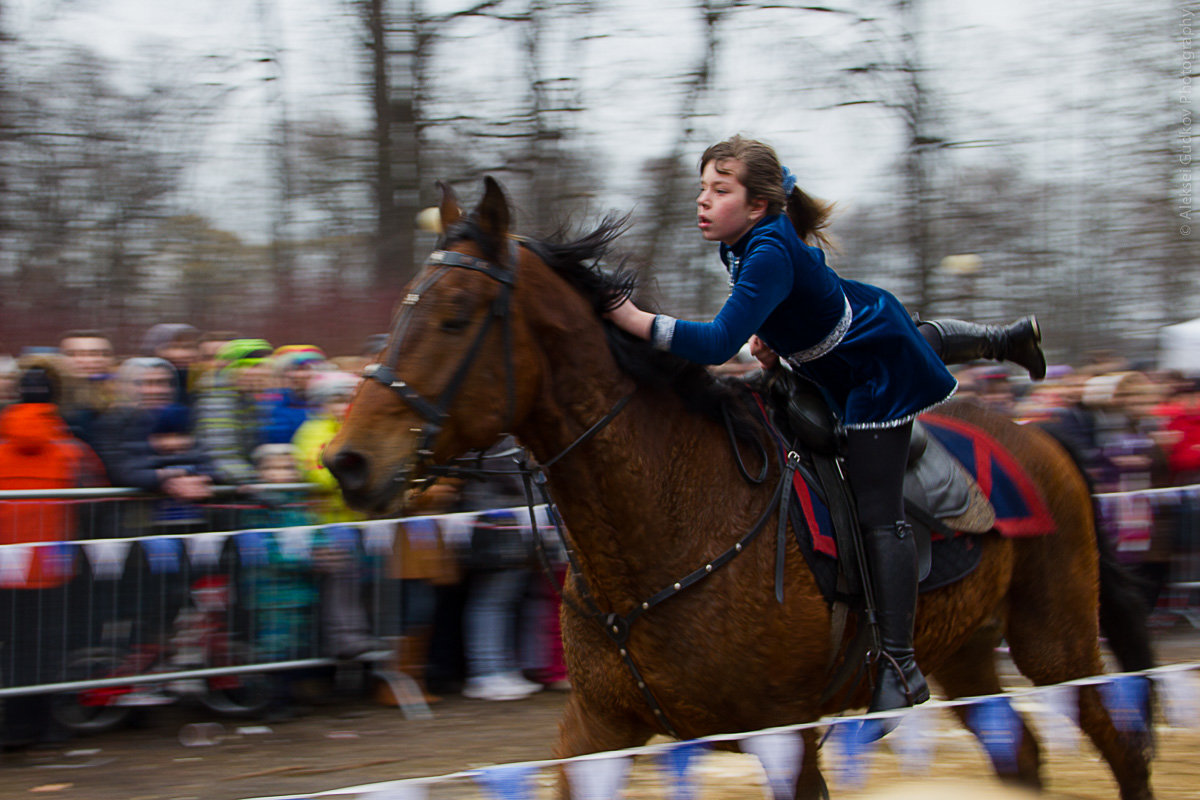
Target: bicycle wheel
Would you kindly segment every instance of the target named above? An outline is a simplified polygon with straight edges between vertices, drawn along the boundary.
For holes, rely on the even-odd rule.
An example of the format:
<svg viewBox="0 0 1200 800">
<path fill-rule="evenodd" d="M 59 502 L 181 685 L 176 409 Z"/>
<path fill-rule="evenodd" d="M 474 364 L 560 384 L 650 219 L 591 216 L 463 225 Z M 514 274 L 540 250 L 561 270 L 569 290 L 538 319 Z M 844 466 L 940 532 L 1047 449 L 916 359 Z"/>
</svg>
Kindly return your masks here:
<svg viewBox="0 0 1200 800">
<path fill-rule="evenodd" d="M 115 700 L 122 695 L 129 692 L 129 687 L 100 687 L 56 694 L 52 706 L 51 715 L 60 724 L 74 733 L 91 734 L 111 731 L 126 723 L 133 712 L 133 708 L 116 704 Z M 97 679 L 113 675 L 121 661 L 110 649 L 94 648 L 80 651 L 73 655 L 67 666 L 66 681 L 73 681 Z"/>
<path fill-rule="evenodd" d="M 207 708 L 217 713 L 232 717 L 250 717 L 258 715 L 268 707 L 272 699 L 273 687 L 271 678 L 267 673 L 243 672 L 206 678 L 206 690 L 198 699 Z M 209 666 L 214 667 L 252 664 L 249 648 L 239 642 L 230 642 L 219 653 L 212 656 Z"/>
</svg>

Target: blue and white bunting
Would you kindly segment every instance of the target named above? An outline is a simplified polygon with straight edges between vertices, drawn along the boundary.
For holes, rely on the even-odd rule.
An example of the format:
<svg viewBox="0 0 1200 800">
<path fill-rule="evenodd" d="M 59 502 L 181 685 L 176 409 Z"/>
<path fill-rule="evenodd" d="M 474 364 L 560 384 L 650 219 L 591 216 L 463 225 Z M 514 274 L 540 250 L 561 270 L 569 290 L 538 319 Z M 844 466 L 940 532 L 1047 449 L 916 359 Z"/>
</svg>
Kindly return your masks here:
<svg viewBox="0 0 1200 800">
<path fill-rule="evenodd" d="M 27 579 L 33 555 L 33 546 L 29 544 L 13 544 L 0 546 L 0 586 L 9 587 L 18 587 L 23 585 Z"/>
<path fill-rule="evenodd" d="M 695 759 L 707 751 L 707 745 L 702 741 L 689 740 L 677 744 L 657 754 L 658 763 L 666 774 L 669 800 L 694 800 L 697 796 L 695 784 L 691 774 L 691 767 Z"/>
<path fill-rule="evenodd" d="M 833 763 L 838 786 L 855 789 L 860 788 L 865 784 L 865 774 L 868 767 L 867 758 L 873 750 L 880 737 L 878 720 L 856 720 L 852 719 L 835 723 L 830 733 L 830 741 L 838 754 Z"/>
<path fill-rule="evenodd" d="M 530 800 L 532 796 L 532 778 L 538 769 L 535 765 L 523 763 L 501 765 L 480 770 L 475 776 L 476 780 L 494 800 Z"/>
<path fill-rule="evenodd" d="M 1115 726 L 1124 733 L 1146 731 L 1149 706 L 1149 698 L 1150 678 L 1136 675 L 1120 675 L 1100 684 L 1099 688 L 1102 700 Z"/>
<path fill-rule="evenodd" d="M 1010 699 L 1004 696 L 990 696 L 982 698 L 970 706 L 967 714 L 968 725 L 983 745 L 999 771 L 1010 773 L 1016 770 L 1017 758 L 1023 735 L 1023 724 L 1021 719 L 1013 708 Z"/>
<path fill-rule="evenodd" d="M 929 771 L 936 743 L 936 732 L 938 725 L 938 714 L 936 710 L 917 707 L 904 714 L 899 724 L 885 739 L 889 748 L 897 757 L 901 770 L 908 774 L 923 774 Z"/>
<path fill-rule="evenodd" d="M 123 572 L 126 561 L 132 542 L 127 539 L 118 539 L 106 540 L 87 540 L 83 545 L 91 566 L 94 579 L 99 580 L 114 580 L 120 577 Z"/>
<path fill-rule="evenodd" d="M 407 544 L 412 548 L 429 550 L 437 547 L 439 536 L 438 524 L 435 519 L 427 517 L 419 517 L 404 521 L 403 526 Z"/>
<path fill-rule="evenodd" d="M 226 532 L 209 532 L 189 536 L 185 539 L 191 566 L 203 570 L 218 566 L 226 540 L 230 534 Z"/>
<path fill-rule="evenodd" d="M 359 538 L 359 532 L 356 527 L 343 524 L 325 526 L 322 533 L 330 546 L 344 553 L 354 553 L 357 549 Z"/>
<path fill-rule="evenodd" d="M 452 547 L 459 548 L 465 548 L 470 545 L 471 533 L 479 513 L 474 511 L 443 515 L 437 518 L 443 540 Z"/>
<path fill-rule="evenodd" d="M 422 781 L 407 780 L 395 782 L 376 787 L 361 796 L 365 800 L 426 800 L 429 794 L 427 784 Z"/>
<path fill-rule="evenodd" d="M 265 566 L 269 563 L 268 540 L 275 532 L 259 530 L 250 530 L 235 534 L 234 539 L 237 549 L 240 564 L 244 567 L 260 567 Z"/>
<path fill-rule="evenodd" d="M 1079 745 L 1078 712 L 1078 692 L 1076 687 L 1068 685 L 1041 688 L 1034 696 L 1030 708 L 1040 740 L 1052 751 L 1064 754 L 1075 751 Z"/>
<path fill-rule="evenodd" d="M 630 766 L 630 760 L 628 756 L 615 755 L 610 757 L 583 759 L 569 762 L 564 765 L 573 796 L 579 800 L 615 800 L 623 790 Z"/>
<path fill-rule="evenodd" d="M 803 755 L 804 746 L 800 733 L 796 731 L 783 731 L 754 735 L 741 740 L 739 745 L 742 752 L 755 755 L 762 764 L 772 796 L 776 800 L 790 800 L 794 797 L 796 784 Z"/>
<path fill-rule="evenodd" d="M 293 562 L 308 563 L 311 559 L 312 544 L 315 530 L 314 526 L 292 526 L 275 531 L 275 540 L 283 557 L 287 560 Z"/>
<path fill-rule="evenodd" d="M 1200 703 L 1197 696 L 1196 676 L 1192 670 L 1171 670 L 1154 674 L 1154 678 L 1158 694 L 1161 699 L 1168 724 L 1174 727 L 1187 728 L 1196 727 L 1200 719 Z"/>
<path fill-rule="evenodd" d="M 374 520 L 363 523 L 363 543 L 364 549 L 369 555 L 382 556 L 390 555 L 393 551 L 397 525 L 396 520 Z"/>
<path fill-rule="evenodd" d="M 155 574 L 173 574 L 180 571 L 182 543 L 176 538 L 170 537 L 147 537 L 139 541 L 148 563 L 151 572 Z"/>
<path fill-rule="evenodd" d="M 73 576 L 74 570 L 75 544 L 67 542 L 51 542 L 37 545 L 36 556 L 40 563 L 43 576 L 55 579 L 66 579 Z"/>
</svg>

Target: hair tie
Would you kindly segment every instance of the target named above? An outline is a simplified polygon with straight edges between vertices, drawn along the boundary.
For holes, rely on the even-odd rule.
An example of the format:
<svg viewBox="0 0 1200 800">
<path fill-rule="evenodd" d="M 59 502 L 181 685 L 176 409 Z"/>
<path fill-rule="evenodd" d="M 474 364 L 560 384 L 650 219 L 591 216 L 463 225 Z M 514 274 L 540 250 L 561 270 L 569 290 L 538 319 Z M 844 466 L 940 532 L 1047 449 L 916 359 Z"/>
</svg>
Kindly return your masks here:
<svg viewBox="0 0 1200 800">
<path fill-rule="evenodd" d="M 782 175 L 782 187 L 786 198 L 789 197 L 796 185 L 796 176 L 792 173 L 788 167 L 781 165 Z"/>
</svg>

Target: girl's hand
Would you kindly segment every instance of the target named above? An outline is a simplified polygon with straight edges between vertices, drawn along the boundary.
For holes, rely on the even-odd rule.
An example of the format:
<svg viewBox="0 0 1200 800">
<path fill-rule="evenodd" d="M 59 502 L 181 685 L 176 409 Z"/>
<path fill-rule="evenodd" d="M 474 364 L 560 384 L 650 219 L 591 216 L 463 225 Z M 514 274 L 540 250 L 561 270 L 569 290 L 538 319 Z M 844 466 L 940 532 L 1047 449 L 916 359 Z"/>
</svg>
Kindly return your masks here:
<svg viewBox="0 0 1200 800">
<path fill-rule="evenodd" d="M 760 339 L 757 335 L 752 335 L 749 341 L 751 355 L 755 357 L 760 363 L 764 369 L 772 369 L 779 365 L 779 358 L 777 354 Z"/>
<path fill-rule="evenodd" d="M 604 315 L 621 329 L 644 340 L 650 340 L 652 326 L 655 315 L 640 309 L 627 297 L 621 304 Z"/>
</svg>

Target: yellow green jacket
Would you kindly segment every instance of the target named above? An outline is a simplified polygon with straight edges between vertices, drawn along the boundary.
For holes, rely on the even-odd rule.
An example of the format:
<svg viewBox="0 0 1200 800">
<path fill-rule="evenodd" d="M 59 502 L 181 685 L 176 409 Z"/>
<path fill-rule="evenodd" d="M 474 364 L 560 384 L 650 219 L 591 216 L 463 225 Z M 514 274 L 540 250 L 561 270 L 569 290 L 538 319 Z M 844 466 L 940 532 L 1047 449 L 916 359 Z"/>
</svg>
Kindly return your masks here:
<svg viewBox="0 0 1200 800">
<path fill-rule="evenodd" d="M 340 428 L 341 422 L 327 415 L 319 415 L 308 418 L 298 429 L 292 440 L 295 449 L 301 480 L 315 484 L 317 488 L 315 495 L 318 524 L 359 521 L 365 518 L 349 509 L 345 504 L 335 478 L 321 462 L 321 455 L 325 447 L 334 437 Z"/>
</svg>

